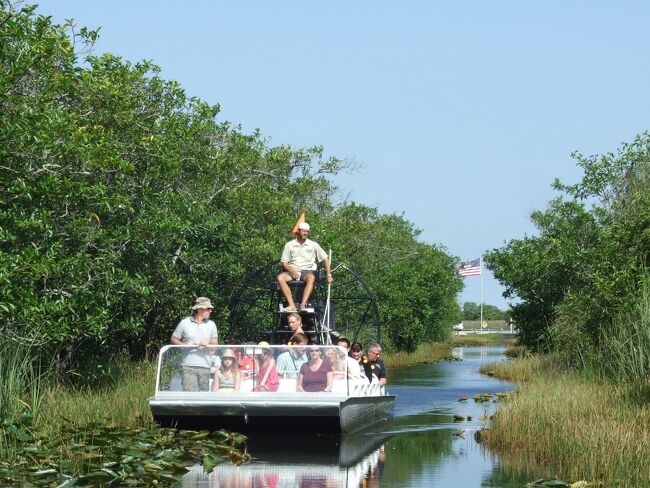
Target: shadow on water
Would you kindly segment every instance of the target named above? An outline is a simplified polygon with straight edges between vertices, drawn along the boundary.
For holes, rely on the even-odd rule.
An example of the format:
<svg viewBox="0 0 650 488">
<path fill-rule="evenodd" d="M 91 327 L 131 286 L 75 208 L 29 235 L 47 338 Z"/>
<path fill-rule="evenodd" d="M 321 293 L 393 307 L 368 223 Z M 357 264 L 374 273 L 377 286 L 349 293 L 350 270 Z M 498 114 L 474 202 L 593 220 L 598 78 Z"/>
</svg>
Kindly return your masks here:
<svg viewBox="0 0 650 488">
<path fill-rule="evenodd" d="M 473 400 L 474 396 L 509 391 L 514 385 L 480 374 L 479 369 L 482 363 L 504 360 L 503 346 L 457 348 L 453 355 L 463 360 L 411 366 L 390 371 L 390 393 L 396 395 L 394 419 L 364 432 L 346 436 L 303 436 L 299 435 L 273 436 L 251 435 L 247 447 L 253 458 L 251 464 L 236 466 L 225 463 L 218 466 L 210 473 L 205 473 L 201 466 L 195 466 L 182 480 L 182 487 L 319 487 L 326 488 L 374 486 L 435 487 L 459 486 L 466 487 L 521 487 L 527 480 L 515 477 L 501 470 L 499 461 L 474 440 L 474 433 L 483 426 L 496 407 L 493 401 L 478 403 Z M 287 425 L 287 433 L 292 431 L 291 425 Z M 462 397 L 467 397 L 467 401 L 458 401 Z"/>
</svg>

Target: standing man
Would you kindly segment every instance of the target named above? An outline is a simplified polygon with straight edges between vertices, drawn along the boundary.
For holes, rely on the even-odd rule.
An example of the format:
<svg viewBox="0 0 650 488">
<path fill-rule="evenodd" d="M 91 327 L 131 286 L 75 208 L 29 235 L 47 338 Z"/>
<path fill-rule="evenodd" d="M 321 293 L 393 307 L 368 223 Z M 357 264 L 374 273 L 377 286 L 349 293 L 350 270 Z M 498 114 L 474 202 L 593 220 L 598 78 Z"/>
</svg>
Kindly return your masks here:
<svg viewBox="0 0 650 488">
<path fill-rule="evenodd" d="M 287 310 L 295 312 L 297 310 L 288 282 L 294 280 L 303 280 L 305 285 L 300 306 L 301 311 L 305 307 L 313 289 L 316 277 L 317 264 L 324 261 L 327 274 L 327 282 L 331 284 L 333 280 L 328 256 L 318 243 L 308 239 L 310 228 L 309 223 L 301 222 L 298 226 L 298 234 L 297 238 L 287 243 L 284 247 L 281 258 L 283 270 L 277 277 L 281 291 L 288 304 Z"/>
<path fill-rule="evenodd" d="M 181 364 L 183 389 L 187 391 L 209 391 L 209 380 L 212 363 L 210 353 L 206 346 L 218 344 L 218 333 L 216 325 L 209 317 L 213 307 L 209 298 L 199 297 L 192 308 L 193 314 L 180 321 L 173 333 L 170 341 L 172 345 L 193 345 L 199 347 L 190 349 L 184 349 L 183 359 Z"/>
<path fill-rule="evenodd" d="M 366 355 L 361 358 L 361 365 L 370 383 L 374 383 L 374 379 L 376 378 L 380 387 L 384 387 L 387 381 L 386 370 L 384 363 L 380 358 L 381 350 L 381 346 L 377 343 L 372 343 L 368 344 Z"/>
</svg>

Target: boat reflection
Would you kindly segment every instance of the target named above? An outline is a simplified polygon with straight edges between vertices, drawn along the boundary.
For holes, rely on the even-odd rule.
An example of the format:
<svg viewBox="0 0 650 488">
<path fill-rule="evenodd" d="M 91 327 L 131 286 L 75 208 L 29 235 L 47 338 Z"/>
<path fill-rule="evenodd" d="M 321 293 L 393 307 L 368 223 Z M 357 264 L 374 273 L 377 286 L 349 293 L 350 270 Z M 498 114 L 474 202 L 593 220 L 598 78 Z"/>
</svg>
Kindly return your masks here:
<svg viewBox="0 0 650 488">
<path fill-rule="evenodd" d="M 210 473 L 206 473 L 200 465 L 194 465 L 183 478 L 179 486 L 197 488 L 256 488 L 260 487 L 279 488 L 357 488 L 363 486 L 378 486 L 383 470 L 386 454 L 382 446 L 387 439 L 386 434 L 376 433 L 342 436 L 333 435 L 323 436 L 264 436 L 256 435 L 247 442 L 247 449 L 254 459 L 250 463 L 238 466 L 225 462 L 219 465 Z"/>
</svg>

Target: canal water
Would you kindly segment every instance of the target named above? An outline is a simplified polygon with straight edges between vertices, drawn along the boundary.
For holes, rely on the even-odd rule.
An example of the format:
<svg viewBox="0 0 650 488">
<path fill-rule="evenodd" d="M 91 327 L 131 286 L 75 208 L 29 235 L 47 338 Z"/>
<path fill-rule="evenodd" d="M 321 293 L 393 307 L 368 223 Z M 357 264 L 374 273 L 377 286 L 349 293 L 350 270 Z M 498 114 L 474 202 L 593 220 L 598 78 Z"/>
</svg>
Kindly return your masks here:
<svg viewBox="0 0 650 488">
<path fill-rule="evenodd" d="M 467 488 L 478 487 L 520 487 L 532 480 L 520 478 L 503 470 L 498 459 L 475 440 L 475 432 L 482 428 L 497 406 L 492 400 L 480 403 L 474 401 L 474 396 L 511 391 L 514 385 L 480 374 L 481 364 L 505 360 L 503 346 L 457 348 L 452 352 L 457 361 L 445 361 L 389 370 L 389 392 L 396 395 L 394 418 L 367 431 L 342 438 L 338 436 L 302 436 L 287 424 L 287 435 L 270 437 L 251 435 L 248 446 L 253 462 L 239 467 L 224 462 L 208 474 L 199 466 L 195 466 L 182 480 L 182 487 L 277 488 L 301 487 L 310 488 L 423 487 L 431 488 L 455 486 Z"/>
</svg>

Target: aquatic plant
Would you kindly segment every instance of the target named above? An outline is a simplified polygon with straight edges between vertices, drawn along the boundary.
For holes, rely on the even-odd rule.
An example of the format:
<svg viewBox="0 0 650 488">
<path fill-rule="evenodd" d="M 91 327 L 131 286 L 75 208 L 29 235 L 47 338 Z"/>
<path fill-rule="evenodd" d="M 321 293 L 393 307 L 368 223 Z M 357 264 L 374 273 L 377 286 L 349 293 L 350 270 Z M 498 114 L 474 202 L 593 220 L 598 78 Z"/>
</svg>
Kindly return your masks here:
<svg viewBox="0 0 650 488">
<path fill-rule="evenodd" d="M 61 431 L 58 436 L 44 436 L 33 433 L 30 422 L 13 422 L 6 420 L 1 424 L 3 438 L 11 440 L 13 447 L 13 458 L 0 460 L 0 484 L 29 484 L 33 486 L 48 486 L 55 483 L 60 486 L 109 486 L 113 485 L 166 486 L 179 482 L 182 475 L 188 471 L 188 466 L 199 462 L 208 473 L 220 462 L 228 460 L 236 464 L 248 462 L 251 456 L 239 449 L 246 439 L 243 435 L 229 433 L 225 431 L 181 431 L 174 429 L 113 428 L 99 425 L 87 425 L 82 428 L 75 427 Z"/>
</svg>

